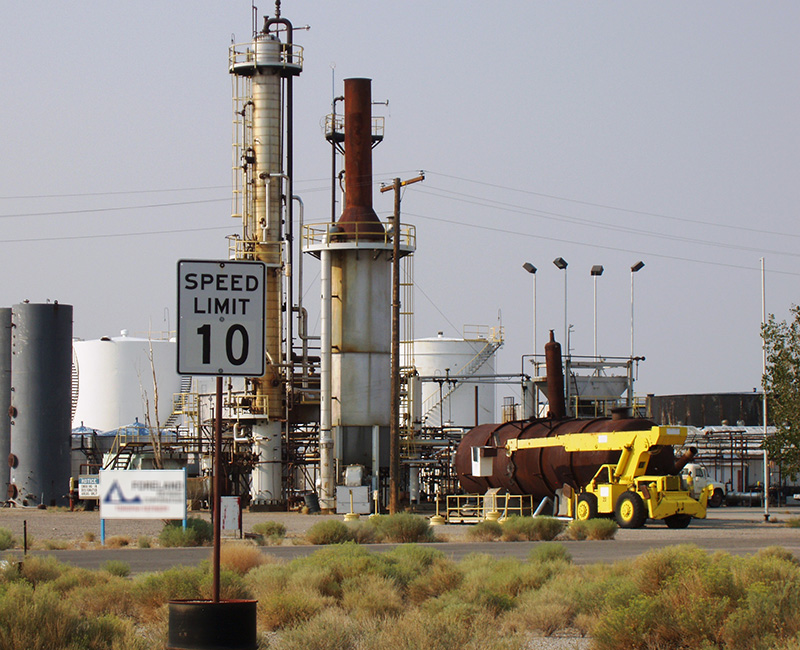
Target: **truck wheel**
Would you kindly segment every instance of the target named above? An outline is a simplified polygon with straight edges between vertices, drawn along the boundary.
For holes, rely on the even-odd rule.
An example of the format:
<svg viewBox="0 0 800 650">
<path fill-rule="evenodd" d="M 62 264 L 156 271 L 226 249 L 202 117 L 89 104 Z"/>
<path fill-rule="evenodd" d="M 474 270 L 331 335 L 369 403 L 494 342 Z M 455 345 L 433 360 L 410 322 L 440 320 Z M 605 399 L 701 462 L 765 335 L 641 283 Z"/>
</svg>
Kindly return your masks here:
<svg viewBox="0 0 800 650">
<path fill-rule="evenodd" d="M 578 496 L 576 510 L 576 519 L 582 521 L 596 518 L 598 514 L 598 501 L 596 496 L 591 493 L 584 492 Z"/>
<path fill-rule="evenodd" d="M 720 488 L 716 488 L 713 493 L 713 495 L 709 498 L 708 502 L 708 506 L 716 508 L 721 506 L 724 500 L 724 494 Z"/>
<path fill-rule="evenodd" d="M 677 514 L 666 517 L 664 520 L 668 528 L 675 529 L 684 529 L 688 527 L 691 521 L 692 517 L 690 515 L 678 514 Z"/>
<path fill-rule="evenodd" d="M 627 491 L 618 498 L 615 509 L 615 518 L 620 527 L 625 528 L 642 528 L 647 518 L 647 510 L 644 503 L 641 498 L 637 493 L 631 491 Z"/>
</svg>

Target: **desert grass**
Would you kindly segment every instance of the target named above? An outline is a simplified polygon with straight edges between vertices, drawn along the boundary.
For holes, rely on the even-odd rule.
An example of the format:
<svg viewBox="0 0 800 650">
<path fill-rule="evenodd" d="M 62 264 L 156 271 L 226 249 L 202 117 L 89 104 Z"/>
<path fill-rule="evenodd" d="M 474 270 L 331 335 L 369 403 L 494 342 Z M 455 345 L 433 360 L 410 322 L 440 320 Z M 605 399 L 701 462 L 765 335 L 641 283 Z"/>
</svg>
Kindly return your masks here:
<svg viewBox="0 0 800 650">
<path fill-rule="evenodd" d="M 222 544 L 220 550 L 220 565 L 235 572 L 240 575 L 244 575 L 249 571 L 256 567 L 260 566 L 268 561 L 267 557 L 263 554 L 259 548 L 251 543 L 243 542 L 228 542 Z"/>
<path fill-rule="evenodd" d="M 555 539 L 567 527 L 565 522 L 554 517 L 544 516 L 528 517 L 510 516 L 501 523 L 503 541 L 549 541 Z"/>
<path fill-rule="evenodd" d="M 277 545 L 281 544 L 287 533 L 286 526 L 279 522 L 271 521 L 257 523 L 252 527 L 252 531 L 256 536 L 256 542 L 260 545 Z"/>
<path fill-rule="evenodd" d="M 618 524 L 612 519 L 598 518 L 587 520 L 574 520 L 570 522 L 566 529 L 565 536 L 570 539 L 579 541 L 586 540 L 609 540 L 614 538 L 618 530 Z"/>
<path fill-rule="evenodd" d="M 596 650 L 644 650 L 692 648 L 707 650 L 800 650 L 800 564 L 789 550 L 772 546 L 746 558 L 707 552 L 691 545 L 653 550 L 631 561 L 583 566 L 574 564 L 563 545 L 553 541 L 535 544 L 525 561 L 476 553 L 456 562 L 434 547 L 412 544 L 400 545 L 384 553 L 374 553 L 352 542 L 328 546 L 300 559 L 256 565 L 245 562 L 236 571 L 225 567 L 220 575 L 223 599 L 257 598 L 257 623 L 263 649 L 353 650 L 430 648 L 434 650 L 505 650 L 537 647 L 532 638 L 577 631 L 590 637 Z M 4 650 L 138 650 L 166 646 L 167 602 L 172 599 L 211 598 L 211 563 L 131 577 L 120 567 L 97 571 L 73 568 L 39 555 L 0 565 L 0 647 Z M 241 544 L 260 553 L 258 547 Z"/>
</svg>

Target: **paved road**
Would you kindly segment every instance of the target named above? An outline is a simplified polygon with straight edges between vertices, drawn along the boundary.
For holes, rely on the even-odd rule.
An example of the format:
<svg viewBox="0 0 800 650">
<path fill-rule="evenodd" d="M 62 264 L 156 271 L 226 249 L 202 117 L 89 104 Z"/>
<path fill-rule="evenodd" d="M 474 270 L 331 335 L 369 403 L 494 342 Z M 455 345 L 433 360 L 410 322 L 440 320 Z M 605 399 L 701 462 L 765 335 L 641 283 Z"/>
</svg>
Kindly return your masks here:
<svg viewBox="0 0 800 650">
<path fill-rule="evenodd" d="M 723 551 L 738 555 L 751 554 L 767 546 L 777 545 L 786 548 L 800 558 L 800 529 L 786 527 L 781 522 L 798 514 L 798 509 L 774 511 L 771 523 L 764 523 L 761 511 L 754 508 L 724 508 L 710 513 L 709 519 L 693 521 L 690 527 L 684 530 L 672 530 L 654 521 L 641 530 L 620 530 L 615 540 L 604 541 L 562 542 L 577 563 L 611 562 L 638 556 L 651 549 L 677 544 L 694 544 L 711 551 Z M 195 565 L 211 557 L 211 548 L 204 547 L 181 549 L 140 549 L 136 548 L 50 551 L 34 551 L 35 554 L 56 556 L 60 561 L 84 568 L 99 568 L 108 560 L 122 560 L 129 565 L 133 574 L 162 570 L 179 565 Z M 443 527 L 453 541 L 431 545 L 456 560 L 472 553 L 487 553 L 497 557 L 506 556 L 525 558 L 537 542 L 509 542 L 471 543 L 457 540 L 463 538 L 463 527 Z M 286 545 L 278 547 L 265 547 L 261 550 L 266 554 L 286 560 L 312 553 L 321 547 L 307 545 Z M 371 550 L 380 552 L 392 549 L 394 545 L 366 545 Z"/>
</svg>

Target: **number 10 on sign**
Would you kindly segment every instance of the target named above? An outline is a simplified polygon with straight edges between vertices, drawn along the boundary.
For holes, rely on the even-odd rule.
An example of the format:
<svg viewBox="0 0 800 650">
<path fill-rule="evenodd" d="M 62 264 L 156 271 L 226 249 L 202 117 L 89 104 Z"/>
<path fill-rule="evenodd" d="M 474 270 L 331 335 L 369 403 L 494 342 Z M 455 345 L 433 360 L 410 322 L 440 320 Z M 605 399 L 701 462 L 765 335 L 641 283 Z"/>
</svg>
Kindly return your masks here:
<svg viewBox="0 0 800 650">
<path fill-rule="evenodd" d="M 265 371 L 265 325 L 264 321 L 266 268 L 262 262 L 182 260 L 178 262 L 178 372 L 182 374 L 262 376 Z"/>
</svg>

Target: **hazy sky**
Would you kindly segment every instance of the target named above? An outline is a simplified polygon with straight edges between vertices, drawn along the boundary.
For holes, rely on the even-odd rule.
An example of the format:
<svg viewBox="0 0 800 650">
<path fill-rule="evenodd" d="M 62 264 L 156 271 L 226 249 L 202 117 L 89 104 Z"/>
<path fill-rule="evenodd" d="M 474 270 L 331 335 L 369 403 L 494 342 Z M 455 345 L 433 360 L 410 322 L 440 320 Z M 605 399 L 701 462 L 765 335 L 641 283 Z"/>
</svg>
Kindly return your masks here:
<svg viewBox="0 0 800 650">
<path fill-rule="evenodd" d="M 385 141 L 374 150 L 375 207 L 383 219 L 392 209 L 391 193 L 378 194 L 377 184 L 425 170 L 428 178 L 403 193 L 403 219 L 417 226 L 418 248 L 414 259 L 416 336 L 460 336 L 463 324 L 504 325 L 506 335 L 497 370 L 517 373 L 521 356 L 532 348 L 532 280 L 521 267 L 526 260 L 538 267 L 538 339 L 541 348 L 549 328 L 563 339 L 564 274 L 551 263 L 558 255 L 567 260 L 572 350 L 577 356 L 593 354 L 592 264 L 606 267 L 598 282 L 598 345 L 603 356 L 627 356 L 630 348 L 630 265 L 641 259 L 647 264 L 636 276 L 636 352 L 648 358 L 640 368 L 637 392 L 671 393 L 751 390 L 760 383 L 761 256 L 766 257 L 766 309 L 785 319 L 790 305 L 799 302 L 800 108 L 800 4 L 793 2 L 529 2 L 285 0 L 282 13 L 297 26 L 312 26 L 294 37 L 305 49 L 305 70 L 295 83 L 296 191 L 304 199 L 306 222 L 328 220 L 330 152 L 320 125 L 346 77 L 371 77 L 374 100 L 387 100 Z M 3 3 L 0 48 L 2 71 L 0 202 L 0 306 L 50 299 L 75 305 L 74 336 L 85 338 L 175 328 L 176 261 L 181 258 L 226 258 L 226 235 L 239 231 L 230 214 L 231 140 L 231 87 L 226 48 L 251 38 L 250 2 L 173 1 L 143 3 L 57 1 Z M 307 306 L 316 312 L 318 261 L 306 260 Z M 273 13 L 274 3 L 260 3 L 260 13 Z"/>
</svg>

